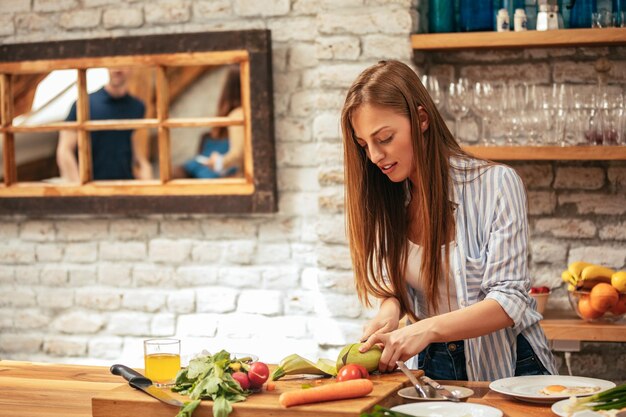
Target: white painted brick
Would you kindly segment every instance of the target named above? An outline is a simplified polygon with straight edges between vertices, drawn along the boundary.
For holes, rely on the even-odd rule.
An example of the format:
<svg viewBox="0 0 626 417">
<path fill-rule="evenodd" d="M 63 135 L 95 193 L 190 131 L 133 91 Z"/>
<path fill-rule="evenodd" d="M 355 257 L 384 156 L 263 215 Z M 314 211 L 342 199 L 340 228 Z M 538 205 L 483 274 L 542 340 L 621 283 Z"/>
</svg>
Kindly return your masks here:
<svg viewBox="0 0 626 417">
<path fill-rule="evenodd" d="M 86 29 L 98 27 L 100 25 L 101 15 L 102 14 L 101 10 L 93 9 L 86 10 L 78 10 L 66 12 L 61 15 L 59 19 L 59 25 L 64 28 L 69 30 L 76 29 Z"/>
<path fill-rule="evenodd" d="M 181 315 L 178 317 L 177 328 L 177 335 L 184 337 L 215 337 L 217 330 L 219 316 L 212 314 L 190 314 L 188 315 Z"/>
<path fill-rule="evenodd" d="M 5 242 L 0 243 L 0 263 L 21 264 L 31 263 L 35 261 L 35 245 L 36 244 L 18 241 L 9 242 L 5 241 Z"/>
<path fill-rule="evenodd" d="M 84 7 L 86 8 L 93 7 L 97 7 L 116 4 L 120 5 L 126 2 L 123 0 L 83 0 Z"/>
<path fill-rule="evenodd" d="M 299 285 L 299 268 L 296 266 L 271 266 L 262 271 L 263 288 L 268 289 L 281 289 L 294 288 Z"/>
<path fill-rule="evenodd" d="M 318 13 L 321 9 L 321 5 L 319 0 L 294 0 L 292 7 L 292 12 L 303 14 L 314 14 Z"/>
<path fill-rule="evenodd" d="M 69 268 L 68 274 L 69 272 L 69 283 L 74 286 L 82 286 L 94 284 L 97 282 L 97 271 L 96 267 L 88 266 L 76 266 Z"/>
<path fill-rule="evenodd" d="M 290 94 L 282 94 L 278 91 L 274 91 L 274 114 L 277 118 L 281 118 L 286 117 L 289 110 L 290 102 Z"/>
<path fill-rule="evenodd" d="M 36 257 L 39 262 L 52 262 L 61 261 L 63 257 L 63 246 L 57 243 L 43 243 L 41 244 L 37 244 L 35 248 L 36 253 Z"/>
<path fill-rule="evenodd" d="M 5 15 L 0 15 L 0 36 L 14 35 L 15 31 L 15 25 L 13 21 L 13 16 L 8 14 L 3 14 Z M 0 10 L 2 10 L 1 4 L 0 6 Z"/>
<path fill-rule="evenodd" d="M 25 0 L 0 0 L 0 10 L 5 14 L 13 13 L 18 12 L 27 12 L 31 10 L 31 1 Z"/>
<path fill-rule="evenodd" d="M 560 265 L 548 264 L 535 266 L 530 270 L 531 280 L 531 286 L 546 286 L 552 289 L 558 288 L 563 285 L 561 274 L 564 263 Z"/>
<path fill-rule="evenodd" d="M 231 4 L 231 0 L 215 0 L 203 1 L 197 0 L 192 3 L 192 6 L 194 20 L 201 20 L 222 18 L 231 16 L 233 12 Z"/>
<path fill-rule="evenodd" d="M 310 89 L 306 89 L 308 90 L 298 92 L 293 94 L 291 98 L 291 102 L 290 109 L 292 116 L 299 117 L 307 117 L 311 115 L 315 110 L 317 105 L 318 99 L 317 95 L 318 93 Z"/>
<path fill-rule="evenodd" d="M 173 336 L 176 331 L 176 316 L 172 314 L 168 313 L 161 313 L 153 316 L 151 324 L 151 335 L 154 336 L 164 337 L 165 336 Z"/>
<path fill-rule="evenodd" d="M 345 86 L 339 90 L 326 90 L 317 94 L 316 99 L 317 97 L 316 105 L 318 108 L 322 108 L 328 111 L 333 110 L 337 111 L 341 111 L 345 100 L 346 94 L 344 90 L 349 86 Z"/>
<path fill-rule="evenodd" d="M 70 289 L 61 289 L 39 288 L 37 291 L 37 305 L 42 308 L 64 309 L 72 307 L 74 304 L 74 290 Z"/>
<path fill-rule="evenodd" d="M 255 258 L 255 264 L 268 264 L 287 263 L 289 260 L 291 255 L 290 248 L 289 244 L 285 243 L 281 244 L 269 244 L 267 243 L 260 246 L 257 251 Z"/>
<path fill-rule="evenodd" d="M 217 268 L 206 266 L 189 266 L 187 267 L 181 267 L 177 269 L 174 275 L 174 279 L 177 286 L 182 288 L 207 285 L 215 284 L 217 281 Z"/>
<path fill-rule="evenodd" d="M 39 329 L 46 328 L 51 321 L 51 317 L 44 315 L 42 311 L 38 310 L 28 309 L 16 309 L 14 316 L 14 325 L 16 329 Z"/>
<path fill-rule="evenodd" d="M 329 113 L 325 113 L 315 117 L 313 127 L 313 134 L 316 139 L 337 139 L 341 137 L 340 114 Z"/>
<path fill-rule="evenodd" d="M 123 287 L 128 286 L 132 283 L 131 274 L 131 267 L 127 265 L 109 264 L 100 262 L 98 266 L 98 283 L 105 285 L 117 287 Z"/>
<path fill-rule="evenodd" d="M 296 290 L 294 291 L 289 291 L 284 300 L 285 304 L 285 314 L 289 316 L 300 315 L 310 316 L 315 312 L 316 292 L 310 291 Z"/>
<path fill-rule="evenodd" d="M 626 254 L 623 247 L 618 245 L 618 247 L 602 246 L 591 246 L 570 248 L 568 259 L 568 264 L 572 262 L 583 260 L 587 262 L 593 263 L 615 269 L 620 269 L 624 267 L 626 263 Z"/>
<path fill-rule="evenodd" d="M 79 4 L 78 0 L 34 0 L 33 9 L 37 12 L 53 12 L 58 11 L 75 9 L 79 8 Z"/>
<path fill-rule="evenodd" d="M 344 185 L 344 171 L 342 167 L 319 167 L 318 170 L 318 181 L 321 186 Z"/>
<path fill-rule="evenodd" d="M 81 263 L 96 262 L 98 255 L 98 248 L 97 243 L 93 242 L 94 243 L 81 242 L 83 243 L 71 243 L 66 245 L 63 258 L 65 262 Z"/>
<path fill-rule="evenodd" d="M 14 328 L 13 317 L 13 309 L 8 308 L 4 309 L 0 309 L 0 326 L 1 334 L 11 330 Z M 0 351 L 2 350 L 0 341 Z M 0 338 L 1 340 L 1 335 Z"/>
<path fill-rule="evenodd" d="M 51 28 L 55 26 L 53 21 L 46 16 L 39 15 L 35 13 L 16 14 L 14 22 L 18 33 L 27 34 L 39 33 L 47 31 Z"/>
<path fill-rule="evenodd" d="M 328 245 L 321 245 L 317 249 L 319 264 L 324 267 L 342 269 L 346 270 L 352 267 L 349 250 L 346 246 Z"/>
<path fill-rule="evenodd" d="M 40 280 L 42 284 L 51 285 L 63 285 L 69 282 L 69 274 L 67 268 L 62 266 L 54 265 L 50 265 L 44 267 L 41 272 Z"/>
<path fill-rule="evenodd" d="M 117 358 L 122 354 L 123 339 L 119 337 L 96 337 L 94 338 L 90 338 L 88 342 L 88 356 L 91 358 L 98 358 L 112 360 Z"/>
<path fill-rule="evenodd" d="M 512 165 L 512 166 L 521 178 L 528 189 L 543 187 L 549 187 L 554 179 L 554 173 L 551 164 L 547 163 L 520 163 Z"/>
<path fill-rule="evenodd" d="M 189 3 L 185 1 L 175 0 L 171 1 L 153 3 L 146 7 L 144 9 L 146 23 L 149 23 L 159 25 L 165 25 L 181 23 L 189 21 L 191 16 Z"/>
<path fill-rule="evenodd" d="M 179 263 L 188 260 L 191 250 L 191 242 L 186 240 L 155 239 L 150 241 L 148 250 L 149 254 L 149 259 L 154 262 L 161 263 Z"/>
<path fill-rule="evenodd" d="M 25 353 L 35 353 L 39 352 L 43 344 L 43 336 L 38 335 L 18 333 L 12 334 L 3 333 L 0 338 L 0 352 L 7 353 L 16 353 L 20 352 Z"/>
<path fill-rule="evenodd" d="M 626 240 L 626 222 L 619 223 L 609 224 L 601 228 L 599 234 L 600 238 L 604 240 Z"/>
<path fill-rule="evenodd" d="M 314 167 L 317 163 L 316 158 L 312 156 L 317 148 L 317 144 L 313 143 L 286 142 L 286 143 L 277 144 L 277 163 L 281 168 L 288 167 L 294 167 L 298 168 L 305 167 Z"/>
<path fill-rule="evenodd" d="M 282 214 L 289 215 L 300 215 L 304 216 L 309 215 L 316 215 L 319 211 L 318 207 L 317 194 L 309 192 L 301 192 L 297 193 L 293 192 L 284 192 L 279 195 L 279 210 Z"/>
<path fill-rule="evenodd" d="M 317 264 L 317 254 L 315 250 L 315 245 L 318 241 L 316 239 L 308 243 L 291 243 L 292 251 L 292 255 L 293 261 L 299 264 L 304 266 L 308 266 Z"/>
<path fill-rule="evenodd" d="M 147 248 L 145 243 L 141 242 L 100 242 L 99 247 L 100 259 L 119 262 L 120 261 L 138 261 L 146 259 L 147 255 Z"/>
<path fill-rule="evenodd" d="M 326 142 L 318 143 L 318 146 L 316 152 L 319 161 L 323 161 L 323 166 L 330 166 L 334 167 L 343 165 L 343 144 L 339 141 L 334 142 Z"/>
<path fill-rule="evenodd" d="M 160 236 L 170 238 L 177 239 L 183 236 L 187 238 L 193 237 L 196 238 L 202 238 L 204 234 L 201 226 L 202 220 L 186 219 L 166 219 L 160 222 Z"/>
<path fill-rule="evenodd" d="M 356 292 L 353 274 L 352 272 L 346 272 L 330 270 L 319 270 L 316 268 L 308 268 L 303 271 L 302 278 L 302 288 L 304 289 L 317 291 L 324 290 L 331 290 L 335 292 L 346 294 L 352 294 Z"/>
<path fill-rule="evenodd" d="M 272 32 L 272 42 L 305 41 L 314 41 L 318 35 L 317 26 L 315 23 L 315 19 L 311 17 L 290 17 L 286 19 L 277 19 L 268 21 L 268 27 Z"/>
<path fill-rule="evenodd" d="M 276 138 L 282 142 L 307 142 L 311 141 L 312 137 L 310 124 L 301 119 L 281 118 L 276 121 L 275 131 L 276 133 Z"/>
<path fill-rule="evenodd" d="M 111 9 L 105 10 L 102 17 L 103 25 L 106 29 L 123 28 L 137 28 L 142 26 L 144 22 L 143 15 L 143 10 L 138 8 L 121 8 L 119 9 Z"/>
<path fill-rule="evenodd" d="M 231 268 L 223 268 L 219 270 L 218 277 L 221 284 L 236 288 L 247 287 L 258 288 L 261 283 L 261 277 L 259 269 L 245 268 L 239 268 L 233 267 Z"/>
<path fill-rule="evenodd" d="M 278 187 L 280 191 L 315 191 L 319 190 L 318 176 L 316 168 L 278 168 Z"/>
<path fill-rule="evenodd" d="M 246 265 L 251 264 L 253 259 L 256 252 L 256 242 L 252 241 L 232 241 L 226 245 L 226 247 L 224 250 L 224 257 L 226 261 L 233 264 Z"/>
<path fill-rule="evenodd" d="M 0 220 L 0 239 L 4 241 L 13 238 L 17 238 L 18 236 L 18 223 L 2 222 Z"/>
<path fill-rule="evenodd" d="M 179 314 L 185 314 L 194 312 L 196 308 L 195 297 L 195 290 L 179 290 L 175 292 L 170 292 L 167 297 L 167 309 L 171 312 Z"/>
<path fill-rule="evenodd" d="M 123 240 L 141 240 L 153 238 L 158 235 L 158 222 L 153 220 L 143 219 L 116 219 L 111 221 L 110 226 L 110 235 L 116 239 Z"/>
<path fill-rule="evenodd" d="M 356 294 L 349 294 L 318 293 L 316 297 L 315 307 L 316 317 L 330 317 L 353 318 L 359 317 L 361 313 L 361 307 Z"/>
<path fill-rule="evenodd" d="M 35 292 L 31 289 L 27 288 L 12 286 L 4 286 L 0 291 L 0 306 L 9 306 L 17 308 L 30 307 L 36 306 Z"/>
<path fill-rule="evenodd" d="M 56 227 L 58 240 L 77 241 L 90 241 L 106 239 L 108 236 L 108 221 L 95 219 L 93 220 L 69 220 L 57 222 Z"/>
<path fill-rule="evenodd" d="M 565 264 L 567 253 L 567 246 L 562 244 L 555 243 L 548 241 L 537 239 L 532 239 L 530 242 L 530 248 L 533 262 L 539 262 L 561 264 Z"/>
<path fill-rule="evenodd" d="M 150 336 L 150 329 L 151 315 L 139 313 L 112 313 L 108 320 L 107 331 L 112 334 L 123 336 Z"/>
<path fill-rule="evenodd" d="M 410 60 L 412 54 L 412 50 L 409 36 L 405 37 L 404 40 L 398 38 L 398 36 L 393 36 L 375 34 L 371 35 L 363 36 L 362 57 L 364 58 L 381 60 L 379 59 L 391 59 Z"/>
<path fill-rule="evenodd" d="M 215 242 L 193 241 L 191 248 L 191 258 L 194 262 L 211 263 L 216 263 L 221 259 L 223 250 L 222 246 Z"/>
<path fill-rule="evenodd" d="M 15 281 L 22 285 L 27 285 L 38 284 L 41 270 L 39 265 L 25 265 L 21 266 L 16 266 L 14 270 L 15 272 Z"/>
<path fill-rule="evenodd" d="M 340 187 L 327 187 L 323 188 L 319 194 L 319 207 L 321 212 L 330 213 L 344 213 L 345 194 L 344 187 L 338 186 Z"/>
<path fill-rule="evenodd" d="M 233 7 L 236 14 L 240 16 L 279 16 L 288 14 L 290 9 L 290 0 L 268 0 L 261 2 L 254 0 L 234 0 Z"/>
<path fill-rule="evenodd" d="M 300 74 L 295 71 L 280 73 L 273 73 L 273 82 L 274 94 L 279 96 L 283 95 L 287 95 L 293 93 L 298 89 L 300 82 Z"/>
<path fill-rule="evenodd" d="M 284 242 L 298 239 L 300 232 L 299 228 L 300 224 L 297 218 L 290 217 L 288 218 L 276 218 L 260 224 L 258 242 Z"/>
<path fill-rule="evenodd" d="M 349 87 L 359 74 L 370 65 L 363 63 L 351 63 L 347 64 L 335 64 L 322 66 L 313 71 L 309 71 L 304 74 L 302 83 L 304 87 L 309 88 L 319 86 L 327 88 L 344 88 Z"/>
<path fill-rule="evenodd" d="M 145 289 L 133 291 L 126 291 L 123 296 L 122 301 L 122 308 L 130 310 L 135 310 L 152 313 L 159 311 L 165 306 L 166 300 L 166 294 L 158 291 L 149 291 Z"/>
<path fill-rule="evenodd" d="M 607 194 L 585 193 L 577 193 L 575 194 L 567 194 L 559 196 L 559 205 L 574 203 L 579 214 L 618 215 L 626 213 L 626 195 L 620 194 Z"/>
<path fill-rule="evenodd" d="M 50 356 L 57 356 L 61 357 L 64 356 L 68 357 L 75 356 L 84 356 L 87 351 L 87 339 L 82 337 L 68 337 L 52 336 L 50 337 L 46 337 L 43 344 L 43 351 Z"/>
<path fill-rule="evenodd" d="M 547 215 L 552 214 L 555 212 L 557 205 L 557 197 L 555 192 L 551 191 L 528 191 L 528 213 L 531 215 Z"/>
<path fill-rule="evenodd" d="M 196 311 L 203 313 L 225 313 L 234 311 L 236 307 L 236 303 L 238 292 L 232 288 L 222 287 L 212 287 L 203 289 L 196 290 Z"/>
<path fill-rule="evenodd" d="M 11 284 L 15 282 L 15 269 L 12 267 L 1 265 L 0 268 L 0 284 Z"/>
<path fill-rule="evenodd" d="M 550 66 L 546 63 L 534 63 L 530 64 L 490 65 L 487 73 L 483 65 L 469 65 L 461 68 L 460 76 L 479 81 L 481 80 L 500 81 L 518 80 L 522 78 L 532 81 L 537 84 L 548 84 L 551 80 L 551 73 Z"/>
<path fill-rule="evenodd" d="M 328 243 L 332 243 L 347 244 L 345 220 L 345 216 L 341 215 L 328 215 L 324 216 L 319 216 L 316 228 L 317 234 L 321 242 Z"/>
<path fill-rule="evenodd" d="M 315 341 L 321 345 L 342 346 L 360 339 L 362 335 L 362 329 L 363 323 L 359 322 L 351 322 L 343 321 L 327 318 L 314 318 L 309 321 L 309 325 L 314 336 Z"/>
<path fill-rule="evenodd" d="M 150 286 L 159 287 L 172 285 L 173 278 L 173 269 L 168 267 L 160 267 L 149 265 L 142 265 L 134 268 L 132 274 L 132 279 L 135 286 L 141 287 Z"/>
<path fill-rule="evenodd" d="M 626 186 L 626 167 L 615 166 L 613 167 L 609 167 L 607 173 L 608 178 L 611 184 L 615 185 L 617 187 L 622 187 Z M 1 225 L 0 228 L 1 230 Z"/>
<path fill-rule="evenodd" d="M 554 189 L 578 189 L 595 190 L 600 188 L 604 185 L 605 177 L 604 171 L 600 168 L 590 167 L 561 167 L 557 169 L 554 184 Z"/>
<path fill-rule="evenodd" d="M 269 325 L 269 318 L 262 315 L 252 314 L 239 313 L 219 316 L 217 332 L 218 336 L 234 339 L 250 339 L 261 336 L 271 339 L 271 335 L 269 334 L 272 330 Z"/>
<path fill-rule="evenodd" d="M 215 218 L 211 218 L 201 224 L 205 237 L 207 240 L 230 239 L 253 239 L 257 233 L 257 225 L 252 222 L 247 222 L 243 219 Z"/>
<path fill-rule="evenodd" d="M 239 296 L 237 307 L 238 312 L 255 314 L 270 315 L 280 315 L 283 311 L 282 299 L 283 295 L 281 291 L 269 290 L 243 290 Z"/>
<path fill-rule="evenodd" d="M 94 334 L 104 327 L 105 322 L 103 317 L 101 315 L 82 311 L 74 311 L 58 316 L 52 323 L 52 327 L 56 330 L 62 333 L 73 334 Z"/>
<path fill-rule="evenodd" d="M 411 33 L 412 25 L 412 17 L 408 10 L 404 10 L 397 7 L 366 7 L 358 9 L 349 8 L 320 13 L 316 16 L 320 33 L 334 35 L 347 33 L 361 35 L 371 33 L 406 34 Z"/>
<path fill-rule="evenodd" d="M 91 287 L 89 288 L 76 289 L 75 300 L 76 305 L 79 306 L 94 310 L 109 311 L 116 311 L 121 307 L 122 294 L 121 290 L 104 288 Z"/>
<path fill-rule="evenodd" d="M 316 50 L 317 58 L 321 60 L 356 60 L 359 56 L 361 52 L 360 42 L 358 37 L 350 36 L 327 36 L 323 37 L 319 37 L 316 41 Z"/>
<path fill-rule="evenodd" d="M 305 68 L 309 68 L 314 67 L 318 65 L 318 61 L 316 55 L 316 47 L 314 43 L 300 43 L 295 45 L 290 49 L 289 62 L 289 68 L 292 70 L 299 70 Z"/>
<path fill-rule="evenodd" d="M 591 238 L 595 236 L 596 232 L 596 226 L 590 220 L 552 218 L 541 218 L 535 224 L 535 232 L 550 234 L 556 237 L 571 238 Z"/>
<path fill-rule="evenodd" d="M 420 0 L 368 0 L 367 3 L 369 5 L 398 5 L 406 9 L 411 8 L 417 8 Z M 352 0 L 353 3 L 356 0 Z"/>
</svg>

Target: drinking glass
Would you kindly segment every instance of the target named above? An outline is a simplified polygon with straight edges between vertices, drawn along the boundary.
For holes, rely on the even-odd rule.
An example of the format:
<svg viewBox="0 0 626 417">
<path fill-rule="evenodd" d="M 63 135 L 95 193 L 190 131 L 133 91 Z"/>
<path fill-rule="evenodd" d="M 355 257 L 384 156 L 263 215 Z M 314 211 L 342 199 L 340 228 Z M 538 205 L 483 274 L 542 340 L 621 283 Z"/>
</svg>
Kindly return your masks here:
<svg viewBox="0 0 626 417">
<path fill-rule="evenodd" d="M 492 136 L 490 127 L 491 119 L 496 113 L 498 109 L 498 105 L 496 102 L 496 95 L 490 82 L 483 81 L 481 82 L 476 82 L 474 87 L 473 102 L 473 109 L 481 118 L 482 135 L 481 140 L 481 144 L 484 146 L 490 146 L 495 144 Z"/>
<path fill-rule="evenodd" d="M 460 78 L 457 82 L 450 83 L 448 91 L 448 105 L 447 107 L 449 111 L 453 116 L 455 121 L 455 130 L 454 135 L 456 140 L 460 142 L 462 141 L 460 135 L 460 126 L 461 120 L 469 111 L 472 101 L 471 89 L 468 80 L 464 78 Z"/>
<path fill-rule="evenodd" d="M 180 339 L 164 338 L 162 339 L 149 339 L 144 341 L 145 376 L 153 381 L 154 385 L 158 387 L 167 387 L 173 385 L 177 374 L 181 367 L 180 350 Z"/>
</svg>

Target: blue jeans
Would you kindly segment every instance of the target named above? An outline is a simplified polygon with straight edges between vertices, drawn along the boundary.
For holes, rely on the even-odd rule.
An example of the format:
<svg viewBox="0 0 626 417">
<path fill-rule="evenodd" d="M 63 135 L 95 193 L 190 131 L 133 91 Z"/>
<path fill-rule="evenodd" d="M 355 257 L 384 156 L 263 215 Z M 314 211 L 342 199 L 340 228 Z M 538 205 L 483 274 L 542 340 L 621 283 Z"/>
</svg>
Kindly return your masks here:
<svg viewBox="0 0 626 417">
<path fill-rule="evenodd" d="M 446 343 L 435 343 L 431 344 L 423 351 L 418 355 L 418 368 L 424 370 L 426 375 L 437 380 L 467 380 L 464 341 L 455 341 Z M 534 375 L 548 375 L 550 374 L 537 357 L 527 340 L 520 334 L 517 338 L 517 358 L 515 372 L 515 376 Z"/>
</svg>

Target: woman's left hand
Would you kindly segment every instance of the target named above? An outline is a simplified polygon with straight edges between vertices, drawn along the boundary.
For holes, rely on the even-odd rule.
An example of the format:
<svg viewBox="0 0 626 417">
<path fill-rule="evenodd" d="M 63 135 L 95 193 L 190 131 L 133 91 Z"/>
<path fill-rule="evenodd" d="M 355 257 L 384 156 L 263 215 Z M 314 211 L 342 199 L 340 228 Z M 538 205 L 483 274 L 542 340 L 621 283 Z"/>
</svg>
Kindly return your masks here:
<svg viewBox="0 0 626 417">
<path fill-rule="evenodd" d="M 430 320 L 426 319 L 387 333 L 377 333 L 370 336 L 366 342 L 364 342 L 359 351 L 364 352 L 368 350 L 375 344 L 383 344 L 383 350 L 379 364 L 379 372 L 388 372 L 393 371 L 396 367 L 396 361 L 400 360 L 404 361 L 409 359 L 425 349 L 431 341 Z"/>
</svg>

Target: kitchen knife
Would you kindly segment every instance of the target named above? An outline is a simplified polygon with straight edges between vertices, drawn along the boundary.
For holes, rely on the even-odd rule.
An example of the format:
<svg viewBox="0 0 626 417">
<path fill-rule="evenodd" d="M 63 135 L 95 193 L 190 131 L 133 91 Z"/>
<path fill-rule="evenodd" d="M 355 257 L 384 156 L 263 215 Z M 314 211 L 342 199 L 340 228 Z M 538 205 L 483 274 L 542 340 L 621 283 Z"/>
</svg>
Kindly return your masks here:
<svg viewBox="0 0 626 417">
<path fill-rule="evenodd" d="M 182 402 L 175 399 L 170 396 L 164 391 L 154 386 L 151 380 L 132 369 L 124 365 L 116 364 L 111 366 L 110 371 L 112 374 L 121 376 L 128 381 L 130 386 L 136 389 L 140 390 L 161 401 L 168 404 L 181 407 L 185 405 Z"/>
<path fill-rule="evenodd" d="M 454 402 L 459 402 L 460 400 L 453 394 L 452 393 L 437 382 L 426 376 L 422 376 L 424 377 L 421 377 L 422 381 L 423 381 L 432 387 L 436 389 L 438 394 L 447 399 Z"/>
<path fill-rule="evenodd" d="M 395 361 L 398 367 L 409 379 L 413 385 L 419 396 L 423 398 L 429 398 L 422 385 L 415 376 L 407 367 L 403 361 Z"/>
</svg>

